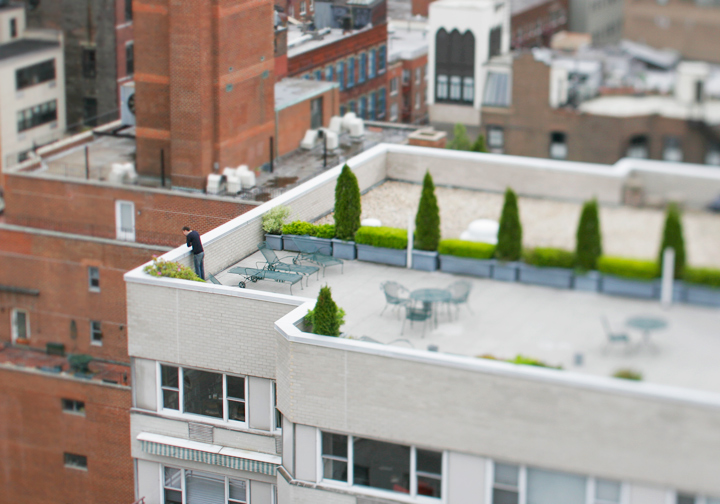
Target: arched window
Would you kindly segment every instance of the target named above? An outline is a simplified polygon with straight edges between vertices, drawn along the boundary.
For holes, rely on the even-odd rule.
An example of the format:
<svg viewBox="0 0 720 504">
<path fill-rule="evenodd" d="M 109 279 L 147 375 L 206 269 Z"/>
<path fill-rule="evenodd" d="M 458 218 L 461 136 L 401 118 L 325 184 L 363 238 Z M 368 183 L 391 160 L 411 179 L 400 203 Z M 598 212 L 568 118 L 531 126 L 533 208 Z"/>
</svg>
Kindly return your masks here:
<svg viewBox="0 0 720 504">
<path fill-rule="evenodd" d="M 440 29 L 436 34 L 436 83 L 435 90 L 437 102 L 447 102 L 472 104 L 474 97 L 474 77 L 475 39 L 473 34 L 469 30 L 462 34 L 456 29 L 449 33 L 444 29 Z"/>
</svg>

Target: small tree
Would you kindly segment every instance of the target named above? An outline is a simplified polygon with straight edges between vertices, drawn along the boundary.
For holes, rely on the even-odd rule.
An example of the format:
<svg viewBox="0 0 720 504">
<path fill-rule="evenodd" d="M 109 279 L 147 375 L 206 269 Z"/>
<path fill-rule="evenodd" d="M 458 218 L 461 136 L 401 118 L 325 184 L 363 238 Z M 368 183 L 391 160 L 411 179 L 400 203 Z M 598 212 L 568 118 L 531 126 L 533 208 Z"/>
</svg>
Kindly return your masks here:
<svg viewBox="0 0 720 504">
<path fill-rule="evenodd" d="M 340 328 L 344 323 L 345 310 L 339 309 L 332 298 L 330 288 L 326 285 L 320 289 L 316 304 L 314 309 L 309 311 L 305 319 L 312 327 L 312 332 L 316 334 L 336 337 L 340 335 Z"/>
<path fill-rule="evenodd" d="M 458 123 L 454 126 L 453 139 L 448 142 L 446 148 L 456 150 L 460 150 L 469 151 L 471 148 L 471 143 L 464 125 Z"/>
<path fill-rule="evenodd" d="M 587 271 L 597 269 L 597 260 L 602 254 L 602 241 L 597 200 L 593 199 L 584 203 L 576 235 L 576 247 L 575 262 L 577 267 Z"/>
<path fill-rule="evenodd" d="M 416 249 L 427 251 L 436 251 L 438 247 L 440 239 L 440 223 L 439 210 L 436 197 L 434 191 L 435 187 L 430 173 L 426 172 L 423 183 L 423 187 L 415 222 L 415 238 L 414 245 Z"/>
<path fill-rule="evenodd" d="M 498 234 L 498 241 L 495 253 L 496 258 L 503 261 L 516 261 L 520 259 L 522 251 L 522 228 L 519 217 L 519 213 L 516 194 L 508 187 L 505 194 L 504 204 L 500 220 Z"/>
<path fill-rule="evenodd" d="M 335 191 L 335 208 L 334 217 L 336 229 L 336 237 L 343 240 L 354 240 L 355 232 L 360 228 L 361 206 L 361 197 L 357 178 L 347 164 L 345 164 L 337 180 Z"/>
<path fill-rule="evenodd" d="M 486 147 L 485 139 L 483 135 L 481 134 L 480 134 L 472 146 L 470 150 L 474 152 L 478 152 L 487 153 L 488 151 Z"/>
<path fill-rule="evenodd" d="M 682 278 L 686 262 L 685 250 L 680 210 L 676 203 L 670 203 L 667 208 L 666 213 L 666 217 L 661 246 L 660 245 L 658 264 L 662 266 L 663 251 L 668 247 L 674 248 L 675 253 L 675 264 L 674 277 L 678 279 Z"/>
</svg>

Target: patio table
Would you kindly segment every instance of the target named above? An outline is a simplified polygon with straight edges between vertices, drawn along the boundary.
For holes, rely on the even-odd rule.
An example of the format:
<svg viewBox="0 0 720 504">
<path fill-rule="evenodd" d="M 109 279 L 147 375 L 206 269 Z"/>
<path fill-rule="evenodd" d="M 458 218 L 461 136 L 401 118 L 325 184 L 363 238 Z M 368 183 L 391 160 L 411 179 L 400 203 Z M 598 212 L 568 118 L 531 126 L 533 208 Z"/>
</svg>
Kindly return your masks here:
<svg viewBox="0 0 720 504">
<path fill-rule="evenodd" d="M 427 309 L 428 306 L 432 310 L 435 324 L 437 328 L 437 311 L 434 307 L 435 304 L 440 303 L 446 303 L 450 301 L 452 297 L 451 293 L 447 289 L 429 288 L 425 288 L 412 291 L 410 295 L 411 299 L 422 302 Z"/>
<path fill-rule="evenodd" d="M 651 331 L 663 329 L 667 327 L 667 323 L 663 318 L 644 316 L 630 317 L 626 322 L 626 325 L 632 328 L 641 330 L 643 333 L 643 341 L 645 344 L 649 343 L 650 335 Z"/>
</svg>

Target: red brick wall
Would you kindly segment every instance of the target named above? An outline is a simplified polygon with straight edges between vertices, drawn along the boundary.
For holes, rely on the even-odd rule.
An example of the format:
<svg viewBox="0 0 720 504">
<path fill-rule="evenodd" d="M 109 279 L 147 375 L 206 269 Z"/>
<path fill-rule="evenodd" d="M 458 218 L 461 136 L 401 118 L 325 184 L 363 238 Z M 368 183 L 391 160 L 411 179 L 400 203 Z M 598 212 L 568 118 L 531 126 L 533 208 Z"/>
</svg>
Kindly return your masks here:
<svg viewBox="0 0 720 504">
<path fill-rule="evenodd" d="M 118 86 L 118 107 L 120 107 L 120 88 L 122 83 L 132 81 L 132 75 L 128 75 L 127 70 L 126 46 L 128 42 L 133 41 L 133 24 L 132 20 L 126 22 L 125 7 L 125 0 L 116 0 L 115 5 L 116 30 L 115 28 L 116 52 L 117 76 Z"/>
<path fill-rule="evenodd" d="M 182 226 L 188 225 L 202 234 L 252 209 L 254 205 L 232 201 L 224 201 L 174 192 L 153 192 L 146 190 L 78 183 L 73 181 L 48 179 L 9 174 L 5 174 L 5 218 L 7 223 L 113 239 L 116 237 L 115 224 L 115 200 L 134 201 L 136 242 L 174 247 L 185 242 L 180 232 Z"/>
<path fill-rule="evenodd" d="M 542 46 L 548 46 L 553 34 L 568 29 L 569 17 L 569 0 L 549 0 L 534 7 L 512 15 L 511 20 L 511 31 L 510 35 L 511 47 L 516 48 L 526 48 Z"/>
<path fill-rule="evenodd" d="M 279 156 L 286 154 L 299 147 L 305 133 L 311 126 L 311 109 L 310 100 L 307 100 L 286 108 L 279 111 L 278 116 L 278 142 L 277 147 Z M 337 88 L 334 88 L 313 99 L 322 97 L 323 101 L 323 124 L 325 127 L 329 126 L 330 118 L 334 115 L 339 115 L 339 96 Z"/>
<path fill-rule="evenodd" d="M 412 0 L 411 4 L 412 16 L 420 16 L 427 17 L 429 10 L 429 4 L 435 0 Z"/>
<path fill-rule="evenodd" d="M 387 79 L 387 90 L 388 95 L 387 102 L 387 112 L 386 119 L 389 121 L 398 122 L 402 122 L 402 73 L 403 65 L 401 60 L 397 60 L 388 66 Z M 392 88 L 391 83 L 392 79 L 396 79 L 396 86 L 397 84 L 395 95 L 391 91 Z M 397 116 L 392 119 L 392 105 L 396 104 Z"/>
<path fill-rule="evenodd" d="M 30 325 L 29 344 L 42 349 L 49 342 L 64 343 L 67 353 L 85 353 L 97 358 L 128 362 L 124 273 L 151 259 L 153 254 L 159 255 L 163 251 L 121 245 L 99 243 L 89 240 L 65 238 L 0 228 L 0 260 L 4 266 L 0 270 L 0 285 L 39 290 L 39 296 L 11 293 L 0 291 L 0 342 L 11 342 L 12 311 L 16 308 L 27 311 Z M 102 322 L 103 346 L 91 345 L 90 320 Z M 98 267 L 100 276 L 100 291 L 96 292 L 89 290 L 88 266 Z M 71 321 L 75 321 L 76 333 L 71 333 Z"/>
<path fill-rule="evenodd" d="M 0 427 L 0 452 L 3 460 L 0 481 L 3 502 L 131 504 L 134 500 L 133 466 L 130 451 L 129 409 L 131 404 L 130 390 L 25 372 L 0 368 Z M 86 413 L 85 417 L 61 412 L 61 398 L 85 401 Z M 87 471 L 64 467 L 64 451 L 87 456 Z"/>
<path fill-rule="evenodd" d="M 425 80 L 425 68 L 427 64 L 427 54 L 426 54 L 415 59 L 402 61 L 402 70 L 410 72 L 410 78 L 408 83 L 402 85 L 403 102 L 402 113 L 402 122 L 412 124 L 422 123 L 427 121 L 427 80 Z M 420 81 L 416 79 L 418 68 L 420 73 Z M 417 96 L 419 96 L 419 107 L 416 108 L 416 104 Z"/>
</svg>

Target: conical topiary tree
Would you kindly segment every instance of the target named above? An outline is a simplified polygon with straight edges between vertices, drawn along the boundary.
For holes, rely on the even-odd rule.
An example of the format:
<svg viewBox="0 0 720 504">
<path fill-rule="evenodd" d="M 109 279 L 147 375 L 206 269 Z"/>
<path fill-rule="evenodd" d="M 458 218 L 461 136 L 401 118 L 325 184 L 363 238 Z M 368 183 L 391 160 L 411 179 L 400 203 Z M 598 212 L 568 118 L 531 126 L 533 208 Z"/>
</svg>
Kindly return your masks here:
<svg viewBox="0 0 720 504">
<path fill-rule="evenodd" d="M 675 264 L 674 277 L 678 279 L 683 277 L 686 259 L 680 209 L 676 203 L 670 203 L 667 208 L 662 241 L 659 252 L 658 266 L 662 267 L 662 259 L 665 248 L 670 247 L 674 249 L 675 253 Z"/>
<path fill-rule="evenodd" d="M 487 153 L 488 151 L 486 147 L 485 139 L 483 135 L 481 134 L 480 134 L 472 146 L 470 150 L 474 152 L 478 152 Z"/>
<path fill-rule="evenodd" d="M 446 148 L 456 150 L 460 150 L 469 151 L 471 148 L 471 143 L 464 125 L 457 123 L 454 127 L 453 135 L 453 139 L 447 143 Z"/>
<path fill-rule="evenodd" d="M 519 217 L 519 213 L 516 194 L 509 187 L 506 191 L 503 208 L 500 220 L 498 234 L 498 240 L 495 252 L 495 257 L 500 260 L 505 261 L 516 261 L 520 259 L 522 251 L 522 228 Z"/>
<path fill-rule="evenodd" d="M 584 203 L 576 235 L 576 249 L 575 260 L 576 266 L 580 269 L 588 271 L 597 269 L 597 261 L 602 253 L 602 240 L 599 219 L 598 202 L 594 199 Z"/>
<path fill-rule="evenodd" d="M 427 251 L 436 251 L 438 247 L 440 239 L 440 223 L 439 210 L 436 197 L 434 191 L 435 187 L 430 173 L 426 172 L 423 183 L 423 187 L 415 222 L 415 238 L 414 245 L 416 249 Z"/>
<path fill-rule="evenodd" d="M 334 214 L 336 237 L 343 240 L 354 240 L 355 232 L 360 228 L 361 206 L 361 197 L 357 178 L 347 164 L 345 164 L 337 180 L 335 191 L 335 209 Z"/>
<path fill-rule="evenodd" d="M 337 306 L 332 298 L 330 288 L 326 285 L 320 289 L 315 307 L 308 315 L 309 321 L 312 325 L 312 332 L 316 334 L 336 337 L 340 335 L 340 327 L 342 324 L 342 318 L 344 314 Z"/>
</svg>

